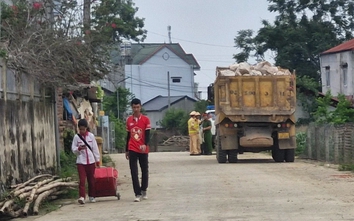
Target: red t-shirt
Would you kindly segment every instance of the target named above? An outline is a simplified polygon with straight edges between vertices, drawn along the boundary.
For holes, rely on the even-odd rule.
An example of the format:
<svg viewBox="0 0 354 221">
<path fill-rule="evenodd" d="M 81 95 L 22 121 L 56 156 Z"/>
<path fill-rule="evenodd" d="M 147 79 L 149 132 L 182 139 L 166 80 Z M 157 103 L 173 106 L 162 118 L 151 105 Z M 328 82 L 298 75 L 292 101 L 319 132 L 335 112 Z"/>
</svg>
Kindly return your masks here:
<svg viewBox="0 0 354 221">
<path fill-rule="evenodd" d="M 142 151 L 140 148 L 141 145 L 145 145 L 145 131 L 151 129 L 150 121 L 148 117 L 141 114 L 140 117 L 136 118 L 133 115 L 129 116 L 126 122 L 126 128 L 129 133 L 130 131 L 130 137 L 128 145 L 128 150 L 129 150 L 140 153 L 148 153 L 148 149 L 147 147 L 146 151 Z"/>
</svg>

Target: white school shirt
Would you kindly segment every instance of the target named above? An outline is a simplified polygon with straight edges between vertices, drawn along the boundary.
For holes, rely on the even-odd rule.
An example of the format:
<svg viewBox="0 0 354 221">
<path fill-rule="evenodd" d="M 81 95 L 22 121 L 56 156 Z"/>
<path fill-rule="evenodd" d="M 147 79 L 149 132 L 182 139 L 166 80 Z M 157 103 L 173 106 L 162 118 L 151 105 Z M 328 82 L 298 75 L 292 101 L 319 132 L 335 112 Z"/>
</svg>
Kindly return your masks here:
<svg viewBox="0 0 354 221">
<path fill-rule="evenodd" d="M 92 133 L 88 132 L 87 136 L 82 136 L 90 146 L 92 150 L 92 151 L 87 147 L 88 148 L 79 151 L 78 149 L 81 145 L 85 145 L 85 144 L 77 134 L 74 136 L 72 144 L 72 151 L 77 157 L 76 164 L 85 164 L 83 165 L 92 164 L 100 161 L 100 155 L 97 143 L 95 137 Z"/>
</svg>

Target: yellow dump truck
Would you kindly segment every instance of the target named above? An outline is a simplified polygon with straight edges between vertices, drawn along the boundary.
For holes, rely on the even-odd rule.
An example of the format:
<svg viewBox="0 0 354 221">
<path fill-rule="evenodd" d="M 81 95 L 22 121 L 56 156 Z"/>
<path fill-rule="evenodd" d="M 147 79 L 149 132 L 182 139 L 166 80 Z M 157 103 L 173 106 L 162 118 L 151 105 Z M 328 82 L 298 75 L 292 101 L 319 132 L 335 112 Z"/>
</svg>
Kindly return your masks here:
<svg viewBox="0 0 354 221">
<path fill-rule="evenodd" d="M 295 74 L 282 75 L 236 76 L 223 76 L 219 73 L 226 68 L 217 67 L 216 72 L 216 81 L 210 86 L 214 89 L 208 89 L 208 98 L 214 100 L 216 117 L 215 120 L 216 131 L 215 144 L 217 153 L 216 158 L 219 163 L 237 163 L 238 155 L 247 152 L 258 152 L 271 150 L 274 161 L 279 162 L 293 162 L 296 148 L 295 126 L 296 88 L 296 83 Z"/>
</svg>

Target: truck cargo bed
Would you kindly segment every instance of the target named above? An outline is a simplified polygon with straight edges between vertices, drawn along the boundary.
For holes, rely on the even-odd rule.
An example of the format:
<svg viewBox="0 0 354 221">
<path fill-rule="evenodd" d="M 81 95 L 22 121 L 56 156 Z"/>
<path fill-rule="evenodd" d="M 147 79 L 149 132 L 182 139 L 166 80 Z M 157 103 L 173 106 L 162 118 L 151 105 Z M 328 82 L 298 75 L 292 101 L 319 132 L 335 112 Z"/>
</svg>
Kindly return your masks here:
<svg viewBox="0 0 354 221">
<path fill-rule="evenodd" d="M 295 75 L 285 75 L 277 76 L 271 75 L 269 76 L 218 76 L 214 84 L 215 102 L 218 109 L 228 116 L 233 115 L 290 115 L 295 112 L 296 100 Z"/>
</svg>

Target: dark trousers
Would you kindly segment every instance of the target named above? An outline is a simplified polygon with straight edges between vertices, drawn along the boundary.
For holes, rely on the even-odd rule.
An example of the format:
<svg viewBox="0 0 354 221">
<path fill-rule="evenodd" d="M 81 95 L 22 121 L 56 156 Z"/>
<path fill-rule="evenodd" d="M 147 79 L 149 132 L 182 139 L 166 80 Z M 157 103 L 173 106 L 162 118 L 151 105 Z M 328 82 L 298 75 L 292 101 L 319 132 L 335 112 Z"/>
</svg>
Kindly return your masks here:
<svg viewBox="0 0 354 221">
<path fill-rule="evenodd" d="M 95 180 L 94 176 L 95 170 L 95 164 L 84 165 L 82 164 L 77 164 L 77 167 L 79 175 L 79 196 L 85 198 L 86 195 L 85 190 L 85 182 L 87 177 L 88 183 L 88 193 L 89 197 L 95 197 Z"/>
<path fill-rule="evenodd" d="M 148 176 L 149 178 L 148 169 L 148 154 L 138 153 L 133 151 L 129 151 L 129 162 L 131 173 L 132 180 L 135 196 L 142 195 L 140 191 L 146 191 L 148 187 Z M 137 164 L 138 160 L 141 169 L 142 177 L 141 186 L 140 184 L 138 174 L 139 176 L 138 170 L 138 166 Z"/>
</svg>

